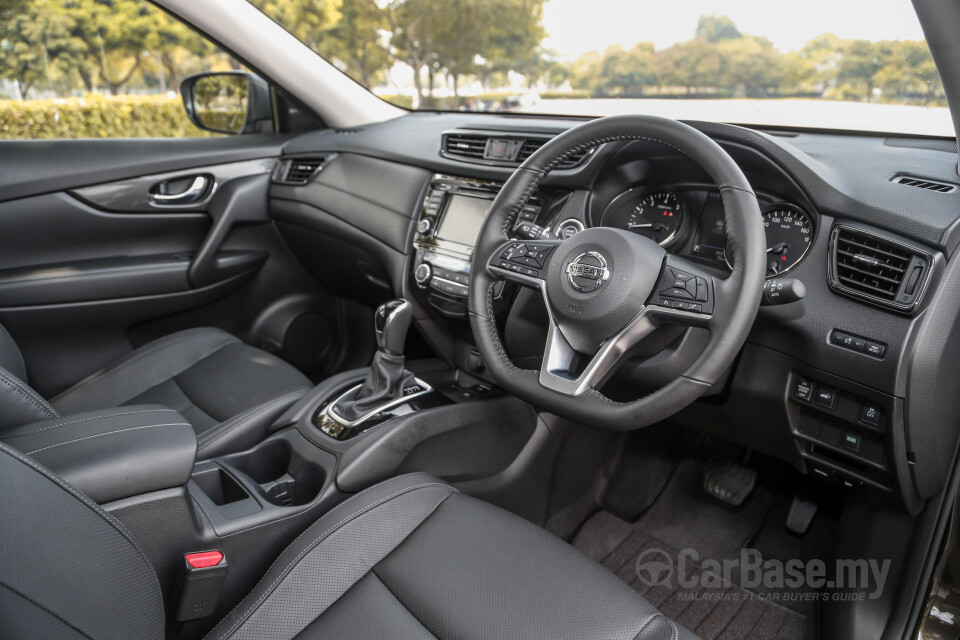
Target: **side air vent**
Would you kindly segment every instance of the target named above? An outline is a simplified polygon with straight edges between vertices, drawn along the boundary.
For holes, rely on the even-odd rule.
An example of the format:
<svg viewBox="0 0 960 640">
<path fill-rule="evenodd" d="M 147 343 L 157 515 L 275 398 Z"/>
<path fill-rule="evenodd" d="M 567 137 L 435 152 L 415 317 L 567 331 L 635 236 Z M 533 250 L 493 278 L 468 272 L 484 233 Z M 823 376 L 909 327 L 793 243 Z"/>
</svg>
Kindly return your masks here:
<svg viewBox="0 0 960 640">
<path fill-rule="evenodd" d="M 892 180 L 896 183 L 941 193 L 952 193 L 958 189 L 957 185 L 907 176 L 898 176 Z"/>
<path fill-rule="evenodd" d="M 494 166 L 515 167 L 519 166 L 549 140 L 553 136 L 532 134 L 464 132 L 456 131 L 443 134 L 441 156 L 463 161 Z M 595 149 L 590 149 L 570 157 L 558 165 L 557 169 L 571 169 L 581 165 Z"/>
<path fill-rule="evenodd" d="M 920 299 L 931 265 L 931 256 L 903 244 L 868 232 L 843 225 L 836 225 L 832 231 L 829 271 L 829 284 L 834 290 L 847 295 L 865 300 L 877 305 L 905 312 L 913 310 Z"/>
<path fill-rule="evenodd" d="M 315 158 L 291 158 L 282 160 L 279 165 L 274 177 L 274 182 L 282 184 L 295 185 L 305 185 L 321 170 L 326 158 L 321 157 Z"/>
</svg>

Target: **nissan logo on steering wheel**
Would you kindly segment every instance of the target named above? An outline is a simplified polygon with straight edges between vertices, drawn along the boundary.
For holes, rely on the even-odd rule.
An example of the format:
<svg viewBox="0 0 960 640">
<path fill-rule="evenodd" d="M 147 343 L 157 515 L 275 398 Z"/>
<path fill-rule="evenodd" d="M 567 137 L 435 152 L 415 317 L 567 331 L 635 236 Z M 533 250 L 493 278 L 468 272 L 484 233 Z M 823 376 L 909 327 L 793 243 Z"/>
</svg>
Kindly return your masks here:
<svg viewBox="0 0 960 640">
<path fill-rule="evenodd" d="M 588 293 L 598 290 L 610 277 L 611 273 L 607 266 L 607 261 L 599 252 L 588 251 L 579 255 L 567 266 L 566 271 L 570 284 L 579 292 Z"/>
</svg>

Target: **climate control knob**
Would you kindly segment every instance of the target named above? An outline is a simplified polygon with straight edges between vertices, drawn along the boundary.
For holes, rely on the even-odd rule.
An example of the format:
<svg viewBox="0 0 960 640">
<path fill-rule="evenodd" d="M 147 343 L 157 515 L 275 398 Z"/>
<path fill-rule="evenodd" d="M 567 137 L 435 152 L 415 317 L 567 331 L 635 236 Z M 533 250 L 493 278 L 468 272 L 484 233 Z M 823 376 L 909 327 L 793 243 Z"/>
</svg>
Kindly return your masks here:
<svg viewBox="0 0 960 640">
<path fill-rule="evenodd" d="M 428 284 L 432 277 L 432 269 L 429 263 L 423 262 L 416 267 L 414 274 L 415 281 L 421 286 L 425 287 Z"/>
</svg>

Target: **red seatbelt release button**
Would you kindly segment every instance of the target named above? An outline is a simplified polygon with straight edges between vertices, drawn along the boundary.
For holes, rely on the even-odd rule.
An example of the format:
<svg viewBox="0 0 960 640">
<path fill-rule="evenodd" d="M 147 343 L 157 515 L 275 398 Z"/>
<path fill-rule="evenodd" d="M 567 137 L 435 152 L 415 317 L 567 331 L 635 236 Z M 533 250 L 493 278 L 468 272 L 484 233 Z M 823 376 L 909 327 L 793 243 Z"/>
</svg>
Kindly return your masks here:
<svg viewBox="0 0 960 640">
<path fill-rule="evenodd" d="M 216 566 L 222 562 L 224 557 L 222 553 L 214 550 L 214 551 L 197 552 L 185 554 L 185 559 L 188 565 L 194 569 L 198 569 Z"/>
</svg>

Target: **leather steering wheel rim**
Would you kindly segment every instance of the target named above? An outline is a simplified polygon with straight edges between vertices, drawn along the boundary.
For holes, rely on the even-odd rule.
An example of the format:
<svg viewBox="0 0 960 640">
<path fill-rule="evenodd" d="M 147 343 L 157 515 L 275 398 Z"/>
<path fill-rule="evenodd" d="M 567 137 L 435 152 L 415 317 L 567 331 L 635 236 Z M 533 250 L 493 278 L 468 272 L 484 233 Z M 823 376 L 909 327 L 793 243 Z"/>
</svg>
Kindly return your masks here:
<svg viewBox="0 0 960 640">
<path fill-rule="evenodd" d="M 658 422 L 682 410 L 710 389 L 733 362 L 745 342 L 759 308 L 766 267 L 766 240 L 757 198 L 739 166 L 716 142 L 692 127 L 670 119 L 640 115 L 611 116 L 587 122 L 558 135 L 527 159 L 509 178 L 494 201 L 480 231 L 473 258 L 469 295 L 470 320 L 478 349 L 488 370 L 503 388 L 540 408 L 577 421 L 618 431 L 632 430 Z M 493 288 L 504 275 L 489 265 L 503 249 L 511 224 L 545 176 L 568 157 L 606 143 L 620 141 L 648 141 L 665 145 L 689 157 L 711 177 L 722 198 L 728 242 L 734 266 L 728 278 L 712 280 L 712 314 L 702 320 L 711 336 L 702 353 L 683 374 L 658 390 L 636 400 L 625 402 L 612 401 L 594 387 L 569 396 L 541 385 L 544 374 L 515 366 L 506 353 L 494 317 Z M 555 246 L 556 260 L 550 261 L 547 270 L 570 264 L 567 247 L 579 234 Z M 672 314 L 692 317 L 698 314 Z M 647 311 L 654 309 L 647 300 Z"/>
</svg>

